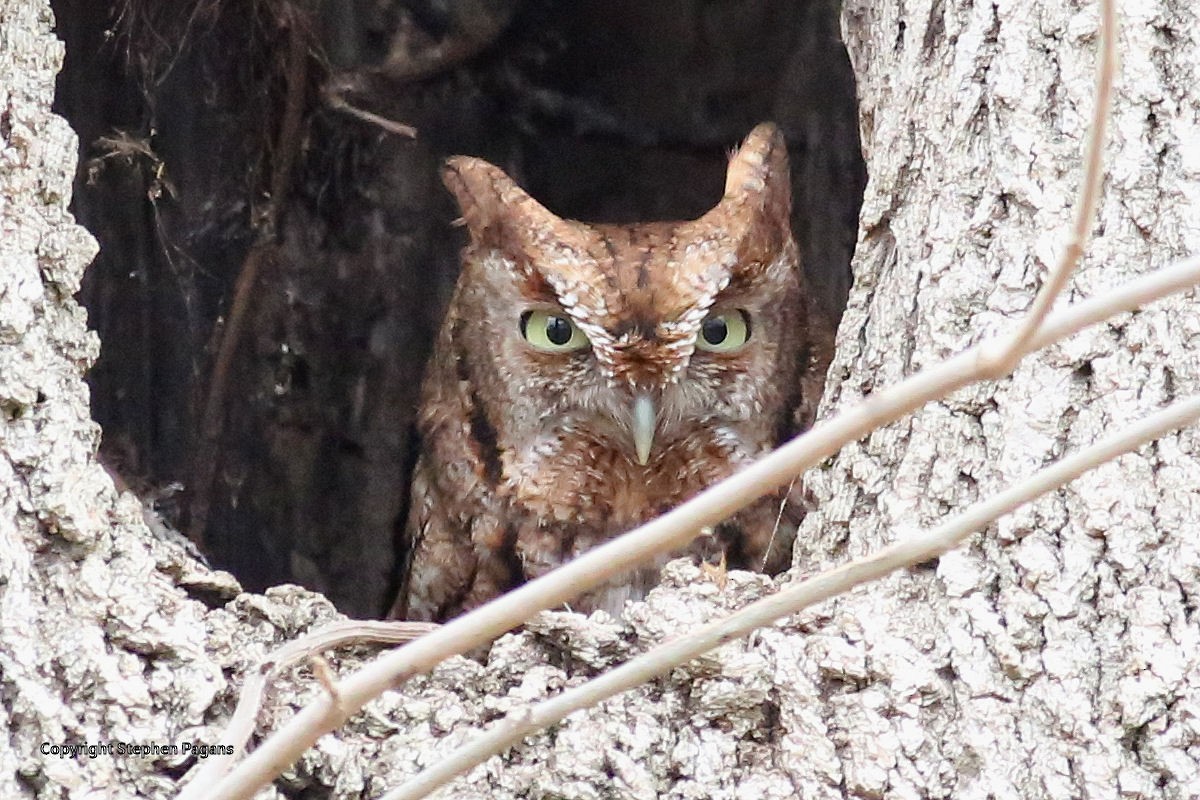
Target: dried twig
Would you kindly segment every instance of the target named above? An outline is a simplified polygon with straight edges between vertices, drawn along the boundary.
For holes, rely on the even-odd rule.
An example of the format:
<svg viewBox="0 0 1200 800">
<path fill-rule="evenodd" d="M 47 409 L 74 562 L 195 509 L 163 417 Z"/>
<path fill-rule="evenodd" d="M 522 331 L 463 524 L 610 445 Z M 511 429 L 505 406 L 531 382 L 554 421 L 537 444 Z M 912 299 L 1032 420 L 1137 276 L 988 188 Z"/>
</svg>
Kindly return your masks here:
<svg viewBox="0 0 1200 800">
<path fill-rule="evenodd" d="M 354 106 L 335 90 L 328 87 L 323 94 L 326 103 L 331 109 L 345 113 L 357 119 L 377 126 L 390 133 L 412 139 L 417 137 L 417 130 L 413 126 L 394 121 L 369 111 Z"/>
<path fill-rule="evenodd" d="M 314 676 L 318 682 L 327 693 L 335 706 L 341 707 L 341 697 L 336 682 L 336 676 L 329 662 L 322 655 L 313 655 L 309 660 L 309 664 Z"/>
<path fill-rule="evenodd" d="M 203 789 L 213 784 L 229 771 L 229 767 L 242 753 L 253 732 L 266 689 L 285 670 L 295 664 L 335 648 L 364 643 L 406 643 L 437 628 L 436 624 L 419 622 L 371 621 L 349 620 L 330 624 L 279 647 L 259 663 L 253 672 L 246 673 L 236 709 L 221 736 L 222 743 L 234 746 L 234 753 L 210 756 L 190 779 L 178 800 L 195 800 L 203 795 Z M 336 683 L 331 681 L 325 688 L 330 696 L 337 697 Z"/>
<path fill-rule="evenodd" d="M 1095 99 L 1092 118 L 1085 144 L 1084 174 L 1075 208 L 1076 216 L 1070 239 L 1033 303 L 1008 341 L 998 341 L 995 348 L 982 352 L 979 367 L 987 378 L 999 378 L 1012 372 L 1024 351 L 1024 347 L 1041 326 L 1083 255 L 1095 220 L 1096 208 L 1103 181 L 1103 152 L 1107 138 L 1106 133 L 1112 105 L 1113 85 L 1117 68 L 1117 26 L 1114 0 L 1100 0 L 1099 58 L 1097 62 Z"/>
</svg>

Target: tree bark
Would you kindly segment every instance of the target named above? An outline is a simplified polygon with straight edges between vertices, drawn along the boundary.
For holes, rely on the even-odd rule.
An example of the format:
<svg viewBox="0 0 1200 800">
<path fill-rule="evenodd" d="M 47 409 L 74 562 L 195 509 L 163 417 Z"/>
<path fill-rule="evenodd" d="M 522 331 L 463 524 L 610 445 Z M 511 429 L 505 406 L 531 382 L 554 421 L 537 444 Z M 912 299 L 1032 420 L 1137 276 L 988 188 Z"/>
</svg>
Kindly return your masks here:
<svg viewBox="0 0 1200 800">
<path fill-rule="evenodd" d="M 1192 429 L 1142 449 L 1011 515 L 953 554 L 730 644 L 656 682 L 570 718 L 460 779 L 446 796 L 502 798 L 1189 797 L 1200 784 L 1197 749 L 1200 691 L 1198 442 Z M 129 493 L 119 495 L 95 458 L 96 436 L 82 375 L 98 348 L 73 295 L 95 245 L 67 214 L 76 145 L 68 126 L 49 111 L 61 55 L 48 9 L 39 0 L 1 0 L 0 5 L 0 580 L 0 713 L 10 744 L 0 750 L 0 793 L 7 797 L 169 797 L 194 759 L 183 752 L 137 757 L 53 753 L 56 745 L 218 743 L 241 675 L 275 644 L 336 616 L 325 599 L 291 587 L 243 595 L 229 576 L 207 569 Z M 863 141 L 870 172 L 850 298 L 826 395 L 827 415 L 1011 323 L 1029 303 L 1069 224 L 1092 94 L 1097 18 L 1091 4 L 931 0 L 904 5 L 847 3 L 843 30 L 859 81 Z M 1178 298 L 1089 331 L 1024 363 L 1011 378 L 962 391 L 846 449 L 806 478 L 815 503 L 801 530 L 793 575 L 869 550 L 945 515 L 1200 384 L 1199 319 L 1191 300 Z M 724 587 L 677 561 L 658 590 L 618 621 L 553 612 L 496 643 L 487 665 L 456 658 L 384 697 L 318 746 L 263 796 L 373 797 L 466 738 L 470 729 L 771 591 L 770 578 L 735 572 Z M 1162 0 L 1131 8 L 1120 39 L 1123 58 L 1097 239 L 1070 292 L 1077 299 L 1200 248 L 1200 186 L 1197 12 L 1186 0 Z M 298 669 L 282 681 L 259 721 L 265 732 L 320 690 Z M 360 652 L 331 660 L 344 671 L 366 657 Z"/>
<path fill-rule="evenodd" d="M 1200 455 L 1196 430 L 1190 428 L 1106 465 L 999 521 L 965 546 L 931 563 L 825 607 L 831 621 L 850 620 L 832 663 L 814 657 L 820 640 L 805 643 L 805 662 L 826 687 L 817 714 L 834 740 L 845 793 L 858 796 L 1048 797 L 1190 797 L 1200 788 L 1194 716 L 1200 695 L 1197 618 Z M 852 292 L 825 396 L 828 415 L 1016 321 L 1065 244 L 1082 172 L 1080 155 L 1094 101 L 1098 16 L 1095 3 L 847 3 L 843 28 L 858 78 L 864 149 L 871 177 L 863 208 Z M 802 525 L 795 565 L 802 569 L 867 552 L 997 490 L 1200 386 L 1196 301 L 1178 297 L 1094 328 L 1025 361 L 1011 377 L 964 390 L 864 439 L 807 477 L 817 511 Z M 1094 244 L 1067 292 L 1076 301 L 1200 249 L 1197 70 L 1200 22 L 1195 4 L 1167 1 L 1123 6 L 1116 98 Z"/>
</svg>

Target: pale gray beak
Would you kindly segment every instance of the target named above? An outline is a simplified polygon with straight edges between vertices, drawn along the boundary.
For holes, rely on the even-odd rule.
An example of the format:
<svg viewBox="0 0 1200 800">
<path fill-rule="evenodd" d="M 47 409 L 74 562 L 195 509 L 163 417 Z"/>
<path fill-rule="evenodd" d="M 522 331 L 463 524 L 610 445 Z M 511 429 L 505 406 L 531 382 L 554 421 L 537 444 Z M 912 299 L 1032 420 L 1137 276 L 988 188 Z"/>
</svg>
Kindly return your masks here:
<svg viewBox="0 0 1200 800">
<path fill-rule="evenodd" d="M 638 464 L 647 465 L 652 446 L 656 427 L 656 409 L 653 401 L 648 395 L 642 394 L 636 397 L 633 404 L 632 423 L 632 430 Z"/>
</svg>

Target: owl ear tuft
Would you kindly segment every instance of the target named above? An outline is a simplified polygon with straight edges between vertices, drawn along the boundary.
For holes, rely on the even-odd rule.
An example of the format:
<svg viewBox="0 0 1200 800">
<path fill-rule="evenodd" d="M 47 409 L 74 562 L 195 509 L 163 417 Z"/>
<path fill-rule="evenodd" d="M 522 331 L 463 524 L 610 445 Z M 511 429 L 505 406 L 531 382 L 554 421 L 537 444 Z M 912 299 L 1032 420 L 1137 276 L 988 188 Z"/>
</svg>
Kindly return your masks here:
<svg viewBox="0 0 1200 800">
<path fill-rule="evenodd" d="M 443 183 L 455 197 L 462 215 L 455 223 L 467 226 L 473 241 L 482 242 L 495 238 L 515 214 L 515 210 L 527 204 L 536 204 L 502 169 L 482 159 L 466 156 L 455 156 L 448 159 L 442 174 Z"/>
<path fill-rule="evenodd" d="M 447 160 L 443 175 L 443 182 L 456 199 L 462 214 L 459 222 L 466 226 L 476 246 L 495 248 L 525 266 L 536 265 L 539 252 L 549 246 L 570 247 L 579 245 L 576 225 L 555 215 L 518 186 L 502 169 L 484 160 L 467 156 L 454 156 Z"/>
<path fill-rule="evenodd" d="M 775 257 L 790 238 L 791 188 L 787 151 L 783 134 L 775 124 L 766 122 L 755 127 L 732 156 L 728 166 L 723 199 L 703 218 L 713 223 L 723 225 L 739 243 L 739 262 L 748 267 L 755 264 L 762 265 Z"/>
</svg>

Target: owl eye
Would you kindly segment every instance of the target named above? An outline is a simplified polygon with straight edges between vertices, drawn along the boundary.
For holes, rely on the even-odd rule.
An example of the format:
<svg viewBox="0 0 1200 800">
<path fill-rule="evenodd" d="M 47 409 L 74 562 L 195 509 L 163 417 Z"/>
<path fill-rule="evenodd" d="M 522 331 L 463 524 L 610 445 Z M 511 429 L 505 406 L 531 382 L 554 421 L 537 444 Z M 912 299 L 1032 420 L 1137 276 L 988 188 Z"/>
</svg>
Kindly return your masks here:
<svg viewBox="0 0 1200 800">
<path fill-rule="evenodd" d="M 536 350 L 552 353 L 564 353 L 583 349 L 589 345 L 589 340 L 567 315 L 558 312 L 545 310 L 528 310 L 520 316 L 519 326 L 521 334 Z"/>
<path fill-rule="evenodd" d="M 696 348 L 703 351 L 726 353 L 735 351 L 743 346 L 750 337 L 751 328 L 748 313 L 739 309 L 711 314 L 703 320 L 695 342 Z"/>
</svg>

